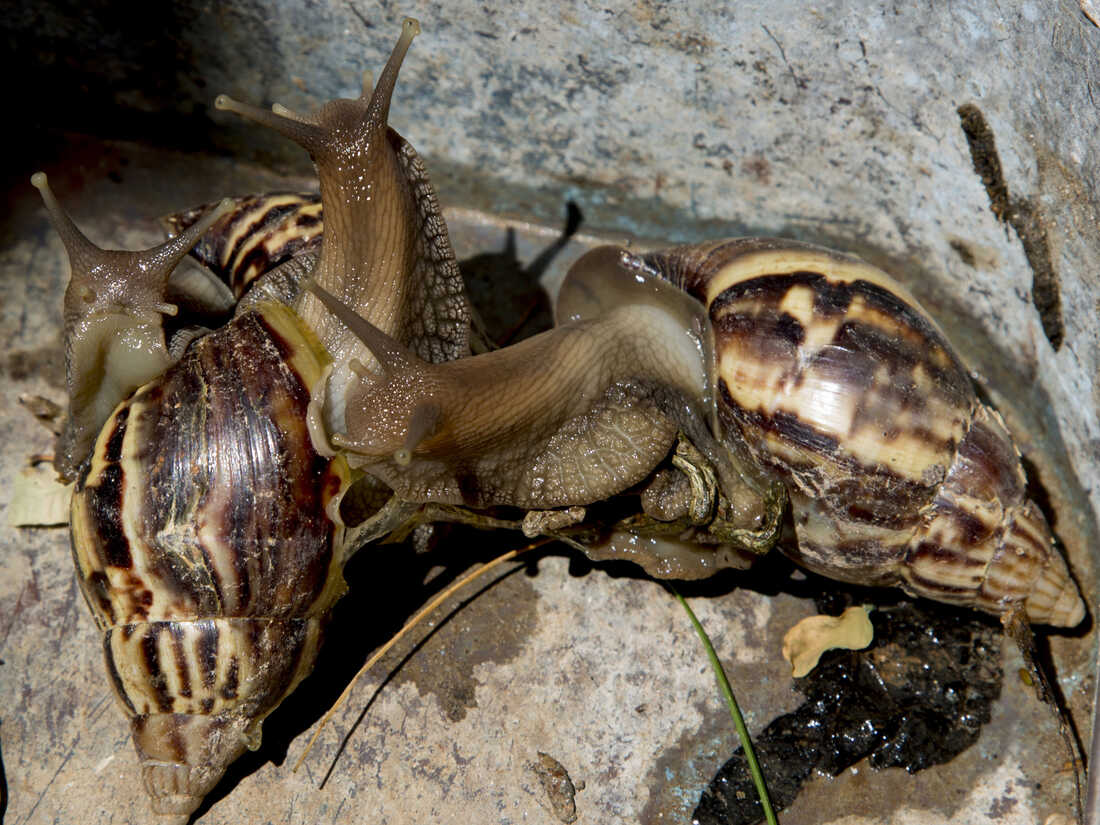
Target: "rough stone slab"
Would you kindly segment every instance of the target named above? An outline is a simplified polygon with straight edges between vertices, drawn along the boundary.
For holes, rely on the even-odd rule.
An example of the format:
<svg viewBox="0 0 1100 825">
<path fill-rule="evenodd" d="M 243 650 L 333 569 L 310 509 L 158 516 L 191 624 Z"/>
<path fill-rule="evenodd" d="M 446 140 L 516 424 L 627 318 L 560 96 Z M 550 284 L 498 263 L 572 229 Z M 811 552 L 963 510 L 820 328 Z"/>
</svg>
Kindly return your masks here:
<svg viewBox="0 0 1100 825">
<path fill-rule="evenodd" d="M 516 255 L 527 262 L 552 238 L 568 198 L 580 204 L 590 227 L 605 234 L 674 241 L 733 234 L 778 234 L 852 250 L 899 273 L 947 328 L 977 380 L 1007 416 L 1049 497 L 1072 565 L 1095 605 L 1097 513 L 1100 508 L 1100 156 L 1100 33 L 1072 2 L 959 2 L 943 8 L 842 3 L 778 6 L 643 3 L 584 5 L 550 15 L 535 3 L 503 9 L 472 3 L 379 8 L 348 0 L 322 3 L 170 4 L 142 16 L 105 2 L 25 4 L 0 22 L 14 65 L 34 66 L 37 83 L 14 83 L 12 107 L 30 125 L 4 176 L 8 206 L 0 250 L 0 332 L 7 391 L 0 399 L 3 477 L 10 480 L 31 454 L 50 452 L 50 438 L 14 401 L 21 391 L 59 398 L 63 375 L 58 334 L 63 261 L 25 179 L 43 165 L 80 224 L 98 241 L 135 246 L 156 236 L 150 217 L 226 194 L 287 186 L 286 178 L 217 157 L 160 154 L 37 128 L 80 129 L 99 136 L 143 136 L 162 146 L 243 151 L 286 170 L 302 157 L 211 110 L 214 93 L 304 109 L 326 95 L 355 93 L 361 69 L 381 67 L 404 13 L 422 19 L 393 107 L 395 125 L 425 154 L 445 202 L 518 219 Z M 527 764 L 542 749 L 587 783 L 576 799 L 583 822 L 682 822 L 732 742 L 688 627 L 660 589 L 643 580 L 573 575 L 557 556 L 477 597 L 486 614 L 465 625 L 460 612 L 437 658 L 465 661 L 448 694 L 426 676 L 396 677 L 379 692 L 323 789 L 316 788 L 337 746 L 384 676 L 372 674 L 298 775 L 288 770 L 317 719 L 358 663 L 331 662 L 269 726 L 267 745 L 200 822 L 552 822 Z M 63 531 L 4 531 L 0 567 L 0 723 L 10 822 L 147 822 L 131 746 L 102 674 L 98 640 L 75 586 Z M 1069 808 L 1064 758 L 1049 719 L 1011 676 L 1020 663 L 1009 655 L 1005 693 L 980 743 L 953 764 L 914 775 L 866 769 L 810 784 L 783 822 L 1034 822 Z M 755 730 L 796 703 L 778 657 L 778 639 L 810 606 L 739 591 L 694 603 L 719 644 Z M 1054 351 L 1031 300 L 1033 272 L 1019 238 L 996 219 L 970 158 L 956 108 L 976 102 L 994 131 L 1009 193 L 1039 205 L 1061 287 L 1066 343 Z M 1064 691 L 1087 739 L 1097 644 L 1092 634 L 1051 640 Z M 367 635 L 352 616 L 341 634 L 359 660 L 415 609 L 427 573 L 411 564 L 400 608 Z M 512 619 L 521 602 L 523 639 L 461 659 L 481 628 Z M 454 227 L 462 256 L 504 249 L 502 224 L 470 219 L 470 242 Z"/>
<path fill-rule="evenodd" d="M 554 756 L 584 789 L 576 795 L 580 822 L 687 822 L 701 790 L 736 745 L 704 658 L 684 616 L 662 587 L 641 578 L 618 578 L 555 554 L 481 592 L 415 652 L 407 644 L 362 681 L 298 773 L 290 772 L 314 726 L 365 657 L 434 592 L 470 560 L 520 540 L 468 538 L 421 561 L 388 547 L 368 548 L 348 571 L 354 596 L 343 603 L 320 669 L 265 725 L 265 748 L 243 760 L 199 822 L 450 822 L 553 823 L 548 800 L 530 766 L 540 750 Z M 65 530 L 6 530 L 0 562 L 0 692 L 4 761 L 10 796 L 7 822 L 147 823 L 149 819 L 126 726 L 106 685 L 99 639 L 75 586 Z M 1061 748 L 1050 719 L 1012 675 L 1021 663 L 1009 655 L 1004 695 L 978 745 L 950 764 L 915 775 L 860 767 L 834 780 L 816 778 L 783 821 L 952 822 L 964 813 L 974 822 L 1031 823 L 1070 804 Z M 235 192 L 300 186 L 303 180 L 274 180 L 259 170 L 116 144 L 72 147 L 88 184 L 49 169 L 61 197 L 93 238 L 132 246 L 151 242 L 157 230 L 148 217 L 210 197 L 211 184 Z M 0 268 L 11 393 L 0 399 L 8 452 L 0 469 L 9 480 L 33 453 L 50 451 L 49 435 L 14 402 L 20 390 L 60 398 L 56 304 L 64 274 L 62 251 L 26 188 L 15 198 L 20 240 L 4 250 Z M 732 576 L 710 597 L 693 599 L 693 606 L 715 639 L 754 731 L 798 704 L 779 648 L 784 631 L 813 608 L 797 598 L 738 589 Z M 1055 653 L 1069 700 L 1086 725 L 1091 640 L 1056 640 Z M 458 210 L 449 212 L 461 258 L 506 249 L 507 225 Z M 555 229 L 515 224 L 515 256 L 525 265 L 554 239 Z M 109 169 L 121 170 L 121 183 L 110 182 Z"/>
</svg>

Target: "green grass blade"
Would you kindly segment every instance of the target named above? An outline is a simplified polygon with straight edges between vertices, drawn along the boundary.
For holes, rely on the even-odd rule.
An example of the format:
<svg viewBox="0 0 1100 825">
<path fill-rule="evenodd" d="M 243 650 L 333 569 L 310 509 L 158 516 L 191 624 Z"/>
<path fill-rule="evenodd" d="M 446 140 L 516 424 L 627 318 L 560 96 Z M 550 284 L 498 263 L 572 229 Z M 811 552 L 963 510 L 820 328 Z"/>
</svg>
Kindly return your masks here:
<svg viewBox="0 0 1100 825">
<path fill-rule="evenodd" d="M 720 689 L 725 697 L 753 778 L 766 820 L 769 825 L 779 825 L 770 801 L 764 777 L 756 757 L 747 728 L 727 677 L 707 634 L 687 602 L 675 588 L 666 583 L 666 585 L 683 607 L 692 623 L 703 645 L 709 659 Z"/>
</svg>

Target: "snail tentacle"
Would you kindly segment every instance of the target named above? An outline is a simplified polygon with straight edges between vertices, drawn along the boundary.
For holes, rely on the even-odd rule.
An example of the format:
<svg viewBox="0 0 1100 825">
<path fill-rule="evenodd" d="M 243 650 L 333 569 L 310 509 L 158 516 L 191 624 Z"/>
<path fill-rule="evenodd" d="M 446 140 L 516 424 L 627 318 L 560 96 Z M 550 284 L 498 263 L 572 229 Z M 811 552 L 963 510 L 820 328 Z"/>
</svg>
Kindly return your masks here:
<svg viewBox="0 0 1100 825">
<path fill-rule="evenodd" d="M 357 100 L 331 100 L 312 115 L 289 117 L 221 97 L 216 104 L 274 129 L 303 146 L 314 160 L 320 183 L 324 228 L 319 258 L 312 276 L 317 283 L 376 326 L 429 360 L 446 360 L 468 354 L 469 317 L 464 288 L 435 195 L 415 150 L 386 123 L 401 63 L 420 24 L 407 18 L 399 39 L 373 91 L 366 88 Z M 325 421 L 332 432 L 343 431 L 346 394 L 353 377 L 347 363 L 353 357 L 370 364 L 370 351 L 310 293 L 302 293 L 296 308 L 334 359 L 334 370 L 326 386 Z"/>
<path fill-rule="evenodd" d="M 385 124 L 397 69 L 418 26 L 408 23 L 374 94 L 357 101 L 332 101 L 313 117 L 267 113 L 221 98 L 219 104 L 296 135 L 318 159 L 325 224 L 319 257 L 309 247 L 320 228 L 321 210 L 312 198 L 293 196 L 229 200 L 200 218 L 189 212 L 169 220 L 176 237 L 143 254 L 102 251 L 85 240 L 61 211 L 41 175 L 34 177 L 74 262 L 65 311 L 74 436 L 56 466 L 76 477 L 70 522 L 79 584 L 104 636 L 108 675 L 127 716 L 154 808 L 168 822 L 184 821 L 243 750 L 259 745 L 261 722 L 313 667 L 332 606 L 345 590 L 342 567 L 361 542 L 391 532 L 412 519 L 414 507 L 376 501 L 374 480 L 353 471 L 326 436 L 344 430 L 338 373 L 347 381 L 356 358 L 373 367 L 371 351 L 301 285 L 310 278 L 326 281 L 396 340 L 427 358 L 455 358 L 467 352 L 465 294 L 434 193 L 415 151 Z M 225 272 L 248 274 L 250 262 L 282 260 L 248 291 L 229 323 L 205 335 L 185 325 L 168 353 L 161 314 L 173 312 L 164 289 L 172 267 L 201 236 L 204 255 Z M 432 415 L 414 409 L 391 453 L 412 449 L 432 431 Z"/>
<path fill-rule="evenodd" d="M 333 437 L 352 463 L 384 481 L 402 500 L 480 508 L 507 505 L 539 510 L 576 507 L 620 495 L 650 477 L 669 458 L 682 435 L 698 446 L 720 476 L 731 535 L 767 532 L 772 538 L 750 541 L 755 549 L 774 540 L 778 528 L 776 499 L 768 483 L 721 445 L 707 422 L 713 420 L 713 347 L 704 308 L 676 288 L 624 266 L 623 250 L 600 249 L 586 255 L 569 273 L 559 296 L 557 328 L 507 348 L 455 361 L 432 364 L 417 361 L 397 343 L 318 286 L 310 287 L 331 311 L 361 337 L 381 363 L 381 374 L 365 374 L 347 395 L 346 432 Z"/>
</svg>

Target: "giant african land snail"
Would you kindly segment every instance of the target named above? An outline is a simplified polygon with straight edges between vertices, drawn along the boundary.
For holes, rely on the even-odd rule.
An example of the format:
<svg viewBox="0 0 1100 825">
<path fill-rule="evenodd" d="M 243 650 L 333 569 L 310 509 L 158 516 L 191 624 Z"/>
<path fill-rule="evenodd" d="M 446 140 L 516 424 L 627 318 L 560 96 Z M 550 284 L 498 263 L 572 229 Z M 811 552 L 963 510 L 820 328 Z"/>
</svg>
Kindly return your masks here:
<svg viewBox="0 0 1100 825">
<path fill-rule="evenodd" d="M 158 812 L 184 822 L 243 749 L 258 745 L 261 722 L 312 668 L 329 610 L 344 590 L 342 567 L 355 546 L 335 511 L 352 478 L 345 462 L 315 453 L 305 424 L 312 390 L 329 370 L 346 375 L 348 359 L 368 352 L 306 294 L 293 308 L 271 301 L 254 303 L 226 326 L 195 341 L 173 365 L 159 317 L 172 309 L 162 294 L 168 270 L 159 263 L 187 248 L 220 213 L 162 247 L 135 256 L 97 250 L 79 234 L 49 195 L 44 176 L 35 176 L 70 256 L 73 273 L 66 306 L 71 412 L 57 466 L 62 476 L 77 475 L 72 508 L 73 547 L 82 589 L 102 630 L 110 679 L 130 719 L 146 785 Z M 328 224 L 313 277 L 427 359 L 455 358 L 467 353 L 467 324 L 461 279 L 424 169 L 412 148 L 385 123 L 399 64 L 419 26 L 408 20 L 376 88 L 354 101 L 332 101 L 311 118 L 265 116 L 221 98 L 220 105 L 254 115 L 298 139 L 316 159 Z M 115 397 L 89 406 L 87 371 L 100 369 L 99 382 Z M 115 360 L 127 351 L 143 352 L 151 366 L 138 376 L 132 364 Z M 78 347 L 72 329 L 103 333 L 98 340 Z"/>
<path fill-rule="evenodd" d="M 111 381 L 110 400 L 89 407 L 73 382 L 69 448 L 59 455 L 59 471 L 79 475 L 73 510 L 74 549 L 85 594 L 105 634 L 108 669 L 131 722 L 156 809 L 183 820 L 244 748 L 256 744 L 262 720 L 311 668 L 330 607 L 343 591 L 342 564 L 366 534 L 346 531 L 337 506 L 360 472 L 384 482 L 402 504 L 443 503 L 473 511 L 500 506 L 539 510 L 570 509 L 635 489 L 654 533 L 667 521 L 671 541 L 705 539 L 709 546 L 659 572 L 682 576 L 709 572 L 724 542 L 762 551 L 776 540 L 782 489 L 790 493 L 801 561 L 828 576 L 874 584 L 899 584 L 919 594 L 999 613 L 1022 605 L 1032 621 L 1074 625 L 1084 610 L 1037 507 L 1026 499 L 1018 456 L 996 413 L 981 405 L 937 327 L 886 274 L 844 256 L 786 241 L 743 240 L 637 256 L 603 249 L 578 261 L 561 301 L 558 329 L 515 347 L 465 360 L 467 325 L 462 287 L 435 199 L 415 152 L 384 123 L 397 70 L 416 28 L 410 21 L 373 94 L 328 104 L 314 117 L 260 111 L 219 97 L 218 105 L 272 126 L 305 145 L 318 164 L 325 223 L 319 258 L 295 263 L 288 290 L 254 291 L 231 324 L 194 342 L 172 367 L 173 349 L 156 326 L 169 301 L 157 293 L 129 299 L 124 273 L 108 279 L 126 294 L 110 315 L 138 318 L 137 349 L 151 354 L 152 366 L 138 377 Z M 47 197 L 72 258 L 74 295 L 93 294 L 85 309 L 98 312 L 89 277 L 113 259 L 89 250 Z M 693 493 L 708 470 L 715 480 L 706 510 L 683 520 L 677 496 L 646 495 L 665 486 Z M 135 339 L 110 324 L 97 350 L 113 370 L 117 351 Z M 216 213 L 149 258 L 177 253 L 220 216 Z M 295 282 L 308 273 L 316 288 L 281 304 L 263 296 L 296 295 Z M 70 377 L 88 366 L 73 345 Z"/>
<path fill-rule="evenodd" d="M 936 324 L 891 276 L 853 257 L 780 239 L 738 239 L 635 256 L 606 246 L 586 254 L 568 274 L 557 307 L 562 326 L 506 350 L 443 364 L 419 364 L 371 327 L 341 312 L 383 360 L 384 378 L 363 377 L 361 390 L 349 392 L 348 434 L 338 437 L 353 464 L 363 463 L 404 498 L 460 503 L 467 490 L 478 491 L 477 503 L 557 508 L 590 499 L 555 481 L 564 478 L 577 483 L 638 461 L 634 474 L 622 473 L 598 489 L 604 496 L 640 482 L 670 450 L 678 428 L 719 468 L 730 464 L 702 424 L 717 395 L 717 437 L 737 456 L 743 445 L 762 469 L 790 492 L 797 543 L 787 550 L 800 564 L 827 576 L 864 585 L 899 585 L 912 594 L 1001 614 L 1020 607 L 1032 622 L 1074 627 L 1084 617 L 1084 605 L 1038 507 L 1028 499 L 1019 455 L 999 415 L 977 399 L 969 378 Z M 764 484 L 740 461 L 736 480 L 727 472 L 723 492 L 745 491 L 744 511 L 765 523 Z M 502 472 L 497 456 L 520 454 L 514 477 Z M 659 281 L 657 275 L 695 297 L 694 307 Z M 612 403 L 590 403 L 604 387 Z M 603 290 L 602 300 L 578 300 Z"/>
</svg>

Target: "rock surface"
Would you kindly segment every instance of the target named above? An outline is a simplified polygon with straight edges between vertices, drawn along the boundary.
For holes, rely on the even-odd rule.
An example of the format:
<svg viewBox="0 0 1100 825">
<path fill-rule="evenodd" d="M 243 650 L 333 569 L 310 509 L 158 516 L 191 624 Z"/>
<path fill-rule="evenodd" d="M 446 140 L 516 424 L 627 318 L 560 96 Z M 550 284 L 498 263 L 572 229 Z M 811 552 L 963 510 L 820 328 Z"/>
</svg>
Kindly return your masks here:
<svg viewBox="0 0 1100 825">
<path fill-rule="evenodd" d="M 549 14 L 534 2 L 501 8 L 466 2 L 379 9 L 348 2 L 177 4 L 147 15 L 125 15 L 108 2 L 28 4 L 0 22 L 12 58 L 38 68 L 38 84 L 17 87 L 13 104 L 29 124 L 3 178 L 8 206 L 0 252 L 0 326 L 7 391 L 0 400 L 3 478 L 13 479 L 33 454 L 51 451 L 51 437 L 15 401 L 23 391 L 61 400 L 64 380 L 59 335 L 65 260 L 26 179 L 42 167 L 79 224 L 98 242 L 135 247 L 156 237 L 152 217 L 224 195 L 308 185 L 302 156 L 211 110 L 215 93 L 302 110 L 332 94 L 353 94 L 360 70 L 380 68 L 406 13 L 423 24 L 399 83 L 393 123 L 425 156 L 449 212 L 459 256 L 506 255 L 506 226 L 514 226 L 518 261 L 525 266 L 555 239 L 568 199 L 581 206 L 587 232 L 668 242 L 732 234 L 774 234 L 846 248 L 898 273 L 944 325 L 980 384 L 1014 429 L 1089 600 L 1095 605 L 1100 485 L 1100 205 L 1100 32 L 1073 2 L 962 2 L 940 9 L 833 3 L 725 11 L 702 4 L 583 4 Z M 580 822 L 686 822 L 714 773 L 737 746 L 687 619 L 661 587 L 638 576 L 613 576 L 554 554 L 477 595 L 388 678 L 385 665 L 365 679 L 297 774 L 290 773 L 310 730 L 364 658 L 443 584 L 487 548 L 468 536 L 459 548 L 420 559 L 389 548 L 368 549 L 356 562 L 355 602 L 342 608 L 321 670 L 267 723 L 265 748 L 245 760 L 203 810 L 199 822 L 556 822 L 541 783 L 526 767 L 544 751 L 569 772 Z M 5 822 L 148 822 L 129 737 L 102 673 L 100 642 L 74 582 L 65 530 L 6 530 L 0 560 L 0 732 L 7 791 Z M 913 775 L 860 767 L 833 780 L 813 779 L 783 822 L 1030 823 L 1072 809 L 1064 753 L 1051 720 L 1015 677 L 1019 658 L 1006 653 L 1004 691 L 977 745 L 951 763 Z M 814 606 L 789 594 L 737 588 L 737 576 L 698 590 L 692 605 L 715 639 L 753 731 L 799 704 L 779 650 L 782 634 Z M 997 216 L 956 110 L 975 104 L 994 136 L 1008 199 L 1029 207 L 1031 235 Z M 1097 641 L 1091 633 L 1050 639 L 1063 692 L 1088 740 Z M 1032 299 L 1042 236 L 1060 300 L 1062 341 L 1056 349 Z M 378 590 L 401 594 L 366 609 Z M 0 509 L 11 499 L 10 483 L 0 487 Z"/>
</svg>

